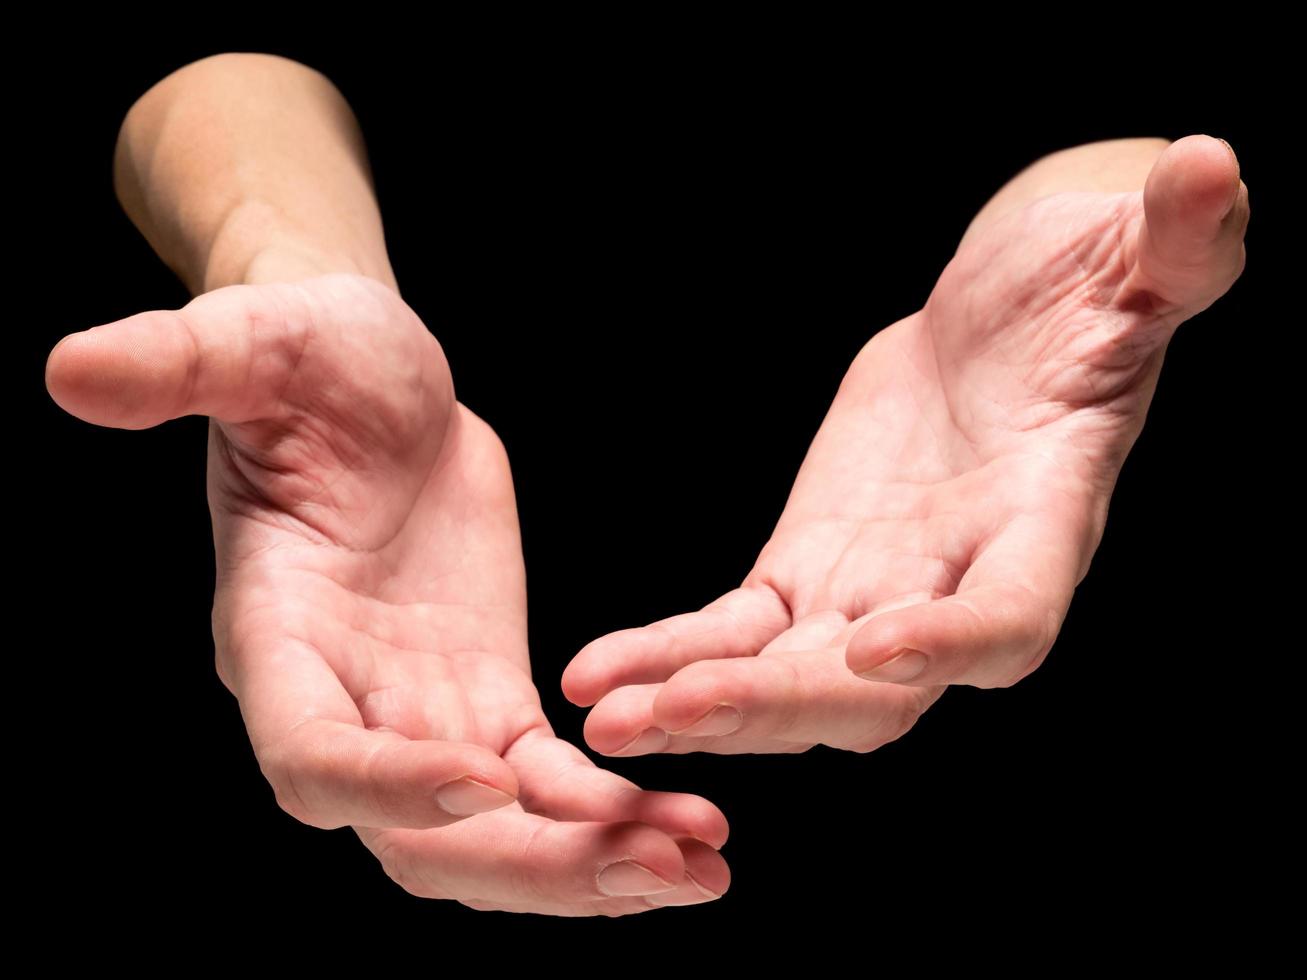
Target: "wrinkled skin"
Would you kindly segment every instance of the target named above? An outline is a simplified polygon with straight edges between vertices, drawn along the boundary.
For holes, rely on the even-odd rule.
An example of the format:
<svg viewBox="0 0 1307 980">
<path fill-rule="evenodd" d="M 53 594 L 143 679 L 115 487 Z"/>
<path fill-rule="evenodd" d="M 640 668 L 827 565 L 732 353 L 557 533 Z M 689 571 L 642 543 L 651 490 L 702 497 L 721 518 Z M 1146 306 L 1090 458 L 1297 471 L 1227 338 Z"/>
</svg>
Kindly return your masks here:
<svg viewBox="0 0 1307 980">
<path fill-rule="evenodd" d="M 396 292 L 372 279 L 345 272 L 293 281 L 228 286 L 200 295 L 179 311 L 151 311 L 65 337 L 48 358 L 47 386 L 63 408 L 95 424 L 139 429 L 190 413 L 210 416 L 208 495 L 214 526 L 218 579 L 213 611 L 218 673 L 239 701 L 256 756 L 282 807 L 301 821 L 324 828 L 352 825 L 394 879 L 415 895 L 456 900 L 471 907 L 564 915 L 619 915 L 710 900 L 727 890 L 730 873 L 718 852 L 729 832 L 723 814 L 707 800 L 686 794 L 642 791 L 628 780 L 597 768 L 579 749 L 556 738 L 542 710 L 528 661 L 525 581 L 511 473 L 503 446 L 489 426 L 455 399 L 449 370 L 438 342 Z M 466 776 L 474 783 L 438 796 L 443 787 Z"/>
<path fill-rule="evenodd" d="M 1248 198 L 1233 153 L 1216 139 L 1197 135 L 1170 144 L 1154 163 L 1144 190 L 1118 193 L 1060 192 L 1040 197 L 970 233 L 941 274 L 923 309 L 877 333 L 854 359 L 804 461 L 776 529 L 741 585 L 701 610 L 600 637 L 581 650 L 564 672 L 563 689 L 572 702 L 591 707 L 584 730 L 587 743 L 603 754 L 801 752 L 819 744 L 865 753 L 902 736 L 952 683 L 1003 688 L 1027 676 L 1045 660 L 1104 531 L 1109 500 L 1124 459 L 1141 431 L 1169 340 L 1180 323 L 1206 308 L 1228 290 L 1244 269 Z"/>
</svg>

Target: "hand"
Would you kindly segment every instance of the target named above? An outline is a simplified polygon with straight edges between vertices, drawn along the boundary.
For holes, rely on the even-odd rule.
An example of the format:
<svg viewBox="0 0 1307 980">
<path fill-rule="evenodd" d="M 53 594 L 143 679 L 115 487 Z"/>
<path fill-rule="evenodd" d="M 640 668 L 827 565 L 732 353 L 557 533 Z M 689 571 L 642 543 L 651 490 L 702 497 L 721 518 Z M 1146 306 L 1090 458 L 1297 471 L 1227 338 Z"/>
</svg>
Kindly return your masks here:
<svg viewBox="0 0 1307 980">
<path fill-rule="evenodd" d="M 413 894 L 458 900 L 471 907 L 569 915 L 615 915 L 708 900 L 726 890 L 730 874 L 718 852 L 729 831 L 720 810 L 699 796 L 642 791 L 628 780 L 596 768 L 579 749 L 554 737 L 532 682 L 527 648 L 525 582 L 511 473 L 503 446 L 487 424 L 457 401 L 440 344 L 396 292 L 367 276 L 334 272 L 297 281 L 231 285 L 198 296 L 181 309 L 145 312 L 63 338 L 48 358 L 47 385 L 56 402 L 74 415 L 100 425 L 136 430 L 191 413 L 209 415 L 208 486 L 218 566 L 213 621 L 218 675 L 238 699 L 254 750 L 282 808 L 303 822 L 326 829 L 352 825 L 394 879 Z"/>
<path fill-rule="evenodd" d="M 743 584 L 702 609 L 601 637 L 583 648 L 565 670 L 562 689 L 577 705 L 593 705 L 584 727 L 587 744 L 608 756 L 666 752 L 801 752 L 818 743 L 865 753 L 903 735 L 951 683 L 1001 688 L 1026 677 L 1045 660 L 1103 533 L 1109 499 L 1122 463 L 1143 425 L 1168 342 L 1179 324 L 1214 303 L 1243 272 L 1249 203 L 1233 152 L 1219 140 L 1195 135 L 1170 144 L 1156 157 L 1142 192 L 1054 192 L 991 221 L 964 240 L 921 310 L 875 335 L 855 358 L 801 468 L 779 523 Z"/>
</svg>

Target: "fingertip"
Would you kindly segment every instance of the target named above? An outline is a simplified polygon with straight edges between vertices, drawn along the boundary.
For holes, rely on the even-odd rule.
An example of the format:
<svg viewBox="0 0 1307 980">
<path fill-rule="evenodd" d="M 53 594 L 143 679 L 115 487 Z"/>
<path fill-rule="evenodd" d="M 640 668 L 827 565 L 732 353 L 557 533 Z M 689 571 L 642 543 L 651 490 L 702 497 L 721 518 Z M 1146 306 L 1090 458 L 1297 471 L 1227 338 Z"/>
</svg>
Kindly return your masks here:
<svg viewBox="0 0 1307 980">
<path fill-rule="evenodd" d="M 1214 186 L 1212 193 L 1220 198 L 1224 203 L 1219 213 L 1223 218 L 1231 213 L 1238 203 L 1242 186 L 1240 162 L 1231 144 L 1222 137 L 1208 137 L 1220 146 L 1223 154 L 1220 161 L 1213 164 L 1213 172 L 1212 179 Z"/>
<path fill-rule="evenodd" d="M 1246 230 L 1250 216 L 1250 207 L 1248 187 L 1243 181 L 1239 180 L 1235 195 L 1229 208 L 1221 220 L 1223 228 L 1235 227 L 1239 236 L 1242 237 Z"/>
<path fill-rule="evenodd" d="M 729 841 L 730 831 L 729 821 L 718 807 L 705 800 L 711 810 L 696 824 L 689 837 L 719 851 Z"/>
<path fill-rule="evenodd" d="M 582 736 L 587 746 L 602 755 L 614 755 L 632 739 L 617 719 L 605 719 L 601 713 L 593 709 L 587 713 L 583 723 Z"/>
<path fill-rule="evenodd" d="M 462 777 L 451 781 L 440 787 L 436 793 L 437 804 L 447 813 L 459 817 L 472 815 L 497 809 L 515 801 L 517 794 L 516 788 L 511 792 L 486 782 L 469 777 Z"/>
<path fill-rule="evenodd" d="M 654 724 L 651 706 L 659 685 L 627 685 L 615 689 L 607 694 L 589 711 L 583 726 L 583 736 L 587 745 L 602 755 L 636 755 L 662 751 L 668 744 L 667 734 Z"/>
<path fill-rule="evenodd" d="M 928 671 L 931 659 L 921 651 L 909 648 L 902 648 L 891 652 L 890 656 L 870 667 L 854 668 L 850 666 L 858 676 L 866 680 L 890 683 L 908 683 L 916 680 Z"/>
<path fill-rule="evenodd" d="M 1145 186 L 1145 203 L 1148 210 L 1173 213 L 1182 220 L 1192 220 L 1194 215 L 1208 215 L 1218 218 L 1228 214 L 1238 200 L 1240 184 L 1240 165 L 1232 146 L 1222 138 L 1204 134 L 1196 134 L 1177 140 L 1157 160 Z"/>
<path fill-rule="evenodd" d="M 614 748 L 603 751 L 602 754 L 619 757 L 639 756 L 658 753 L 664 751 L 670 743 L 670 738 L 667 732 L 655 726 L 642 729 L 637 735 Z"/>
<path fill-rule="evenodd" d="M 681 879 L 686 869 L 685 859 L 681 846 L 673 836 L 665 831 L 646 823 L 635 821 L 626 821 L 613 824 L 613 843 L 614 851 L 625 855 L 667 882 L 675 882 Z"/>
<path fill-rule="evenodd" d="M 865 673 L 876 669 L 889 662 L 905 649 L 917 650 L 920 645 L 911 643 L 903 631 L 886 617 L 869 619 L 850 639 L 846 646 L 845 655 L 846 666 L 853 672 L 861 676 Z"/>
<path fill-rule="evenodd" d="M 598 892 L 605 897 L 651 895 L 671 892 L 684 880 L 686 861 L 680 845 L 671 835 L 653 826 L 637 821 L 612 822 L 602 829 L 601 850 L 606 856 L 602 865 L 596 872 L 595 881 Z"/>
<path fill-rule="evenodd" d="M 66 346 L 72 334 L 63 337 L 54 345 L 47 357 L 44 372 L 44 381 L 47 391 L 59 407 L 66 409 L 61 398 L 64 364 L 60 353 Z"/>
<path fill-rule="evenodd" d="M 148 429 L 160 423 L 176 400 L 176 393 L 188 383 L 190 372 L 189 342 L 157 329 L 158 311 L 147 311 L 66 335 L 52 349 L 46 361 L 46 386 L 53 400 L 66 412 L 94 425 L 130 430 Z"/>
<path fill-rule="evenodd" d="M 80 418 L 84 415 L 78 411 L 81 392 L 86 388 L 87 360 L 84 340 L 90 331 L 80 331 L 63 336 L 55 345 L 47 357 L 45 368 L 45 385 L 50 396 L 61 409 Z"/>
<path fill-rule="evenodd" d="M 714 850 L 696 841 L 687 841 L 682 843 L 686 868 L 684 876 L 674 890 L 651 897 L 646 900 L 655 907 L 685 906 L 698 905 L 717 900 L 729 889 L 731 878 L 729 868 L 723 858 Z"/>
<path fill-rule="evenodd" d="M 641 819 L 666 830 L 679 842 L 694 841 L 716 850 L 724 846 L 730 836 L 730 825 L 721 809 L 704 797 L 693 794 L 655 791 L 647 793 L 656 803 L 641 814 Z"/>
<path fill-rule="evenodd" d="M 564 668 L 560 680 L 560 688 L 568 701 L 579 707 L 590 707 L 603 695 L 594 679 L 590 674 L 582 660 L 583 650 Z"/>
<path fill-rule="evenodd" d="M 732 879 L 729 865 L 716 849 L 709 848 L 698 842 L 690 841 L 682 843 L 686 877 L 708 898 L 713 899 L 719 898 L 729 890 Z"/>
<path fill-rule="evenodd" d="M 440 826 L 449 822 L 448 817 L 461 818 L 501 808 L 514 802 L 521 791 L 515 771 L 495 753 L 480 745 L 436 742 L 411 741 L 398 743 L 391 749 L 391 759 L 373 765 L 370 774 L 374 799 L 383 800 L 392 793 L 410 793 L 416 818 L 423 795 L 428 802 L 424 806 L 434 817 L 428 826 Z M 398 798 L 392 808 L 398 814 L 406 808 Z"/>
<path fill-rule="evenodd" d="M 1232 146 L 1228 141 L 1221 137 L 1209 137 L 1218 141 L 1229 157 L 1230 161 L 1234 167 L 1235 177 L 1239 176 L 1240 164 L 1237 154 Z"/>
<path fill-rule="evenodd" d="M 684 667 L 665 682 L 652 702 L 653 721 L 662 729 L 673 734 L 700 734 L 686 730 L 694 728 L 719 706 L 726 706 L 730 699 L 726 692 L 726 673 L 734 664 L 729 661 L 698 661 Z"/>
<path fill-rule="evenodd" d="M 466 767 L 464 778 L 477 782 L 515 799 L 520 794 L 520 785 L 516 771 L 497 753 L 481 745 L 468 743 L 466 747 L 469 751 L 463 760 Z M 449 773 L 447 766 L 444 771 Z"/>
<path fill-rule="evenodd" d="M 722 849 L 729 840 L 731 831 L 730 825 L 726 817 L 723 814 L 720 819 L 720 832 L 698 838 L 717 850 Z"/>
<path fill-rule="evenodd" d="M 58 355 L 63 348 L 75 337 L 79 335 L 80 331 L 72 333 L 66 334 L 59 339 L 51 349 L 47 357 L 46 366 L 46 374 L 48 378 L 59 359 Z"/>
<path fill-rule="evenodd" d="M 927 681 L 931 683 L 943 682 L 956 670 L 955 653 L 963 624 L 959 622 L 960 610 L 947 599 L 909 605 L 874 616 L 850 639 L 845 650 L 845 664 L 854 674 L 867 681 L 918 686 Z"/>
</svg>

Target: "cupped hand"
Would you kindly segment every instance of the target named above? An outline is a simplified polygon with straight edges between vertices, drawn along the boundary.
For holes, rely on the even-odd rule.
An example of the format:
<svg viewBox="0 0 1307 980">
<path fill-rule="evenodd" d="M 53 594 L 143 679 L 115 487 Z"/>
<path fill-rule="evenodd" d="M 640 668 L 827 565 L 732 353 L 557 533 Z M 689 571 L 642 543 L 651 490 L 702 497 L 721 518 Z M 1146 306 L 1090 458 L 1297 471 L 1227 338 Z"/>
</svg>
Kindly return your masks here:
<svg viewBox="0 0 1307 980">
<path fill-rule="evenodd" d="M 1223 296 L 1243 271 L 1249 202 L 1233 151 L 1219 139 L 1192 135 L 1168 145 L 1154 161 L 1142 192 L 1053 192 L 976 228 L 960 245 L 921 310 L 877 333 L 858 354 L 812 444 L 778 523 L 744 583 L 701 609 L 602 637 L 583 647 L 564 672 L 563 690 L 572 702 L 591 707 L 585 726 L 586 743 L 608 756 L 666 752 L 799 752 L 819 744 L 865 753 L 903 735 L 951 683 L 1003 688 L 1031 674 L 1047 657 L 1104 529 L 1109 499 L 1124 460 L 1142 428 L 1167 346 L 1177 326 Z"/>
<path fill-rule="evenodd" d="M 436 339 L 394 290 L 363 275 L 333 273 L 290 281 L 226 286 L 198 296 L 181 309 L 149 311 L 70 335 L 57 344 L 47 362 L 47 389 L 64 410 L 95 424 L 137 430 L 185 415 L 209 415 L 208 490 L 218 567 L 213 619 L 218 674 L 238 700 L 256 756 L 282 807 L 303 822 L 326 829 L 352 825 L 392 877 L 414 894 L 456 900 L 473 907 L 567 915 L 616 915 L 709 900 L 726 891 L 730 873 L 718 852 L 729 831 L 720 810 L 696 795 L 647 791 L 593 765 L 579 749 L 555 737 L 532 681 L 527 649 L 525 580 L 510 467 L 502 444 L 488 425 L 456 400 L 446 360 Z"/>
</svg>

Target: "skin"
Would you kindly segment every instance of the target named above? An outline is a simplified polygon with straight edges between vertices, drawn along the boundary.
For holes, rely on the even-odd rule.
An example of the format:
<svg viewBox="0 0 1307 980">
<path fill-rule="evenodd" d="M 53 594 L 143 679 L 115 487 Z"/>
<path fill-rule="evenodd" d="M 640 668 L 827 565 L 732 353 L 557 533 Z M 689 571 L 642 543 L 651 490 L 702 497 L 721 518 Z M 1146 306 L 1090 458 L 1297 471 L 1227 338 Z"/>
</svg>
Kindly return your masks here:
<svg viewBox="0 0 1307 980">
<path fill-rule="evenodd" d="M 501 441 L 458 399 L 440 344 L 400 295 L 386 253 L 360 134 L 342 97 L 322 75 L 284 58 L 232 53 L 192 63 L 155 85 L 127 114 L 115 156 L 115 187 L 127 213 L 196 297 L 180 310 L 151 310 L 64 337 L 47 360 L 46 387 L 62 408 L 92 424 L 138 430 L 192 413 L 209 416 L 208 493 L 218 566 L 213 618 L 217 672 L 239 701 L 256 755 L 283 809 L 314 827 L 352 826 L 393 878 L 413 894 L 492 909 L 560 915 L 620 915 L 714 899 L 728 888 L 725 817 L 699 796 L 644 791 L 553 736 L 532 680 L 526 638 L 526 593 L 511 472 Z M 808 455 L 775 533 L 742 586 L 702 611 L 596 640 L 569 665 L 563 688 L 576 703 L 592 705 L 585 736 L 600 753 L 800 751 L 820 742 L 866 752 L 902 734 L 950 683 L 1011 684 L 1041 663 L 1100 537 L 1114 478 L 1140 428 L 1170 334 L 1225 291 L 1241 271 L 1248 202 L 1232 152 L 1210 137 L 1096 143 L 1041 159 L 985 205 L 923 310 L 875 335 L 855 360 Z M 903 671 L 905 646 L 926 658 L 914 677 Z"/>
<path fill-rule="evenodd" d="M 127 114 L 117 147 L 115 183 L 124 208 L 196 296 L 179 310 L 150 310 L 65 336 L 48 355 L 45 384 L 57 405 L 93 425 L 139 430 L 187 415 L 209 416 L 207 487 L 218 567 L 212 618 L 217 672 L 238 701 L 256 756 L 283 810 L 315 828 L 352 827 L 393 879 L 414 895 L 457 901 L 472 908 L 570 916 L 615 916 L 714 900 L 729 888 L 730 872 L 720 853 L 729 829 L 720 809 L 697 795 L 649 791 L 595 765 L 580 749 L 557 738 L 542 710 L 529 661 L 525 578 L 511 471 L 503 445 L 489 426 L 457 399 L 441 344 L 397 292 L 349 107 L 324 77 L 286 59 L 237 53 L 190 64 L 153 87 Z"/>
<path fill-rule="evenodd" d="M 597 768 L 579 749 L 554 737 L 532 680 L 526 638 L 526 591 L 511 473 L 503 446 L 487 424 L 456 400 L 440 344 L 394 291 L 366 276 L 333 272 L 296 281 L 227 286 L 199 296 L 180 310 L 146 312 L 65 337 L 49 355 L 47 385 L 60 406 L 91 423 L 134 430 L 192 413 L 209 416 L 208 494 L 215 535 L 217 579 L 213 618 L 218 674 L 238 700 L 259 762 L 285 811 L 323 829 L 353 825 L 393 878 L 415 895 L 458 900 L 473 907 L 567 915 L 614 915 L 709 899 L 725 892 L 730 874 L 718 852 L 729 832 L 721 811 L 699 796 L 642 791 L 628 780 Z"/>
<path fill-rule="evenodd" d="M 742 584 L 700 610 L 602 636 L 580 650 L 564 672 L 562 690 L 575 704 L 590 706 L 585 741 L 603 754 L 801 752 L 819 744 L 866 753 L 902 736 L 951 684 L 1004 688 L 1029 675 L 1045 660 L 1103 533 L 1109 502 L 1122 464 L 1141 431 L 1168 343 L 1179 325 L 1223 296 L 1244 269 L 1249 202 L 1234 151 L 1221 139 L 1194 134 L 1173 142 L 1161 139 L 1108 141 L 1054 154 L 1021 173 L 979 212 L 921 310 L 878 332 L 856 356 L 806 456 L 775 530 Z"/>
</svg>

